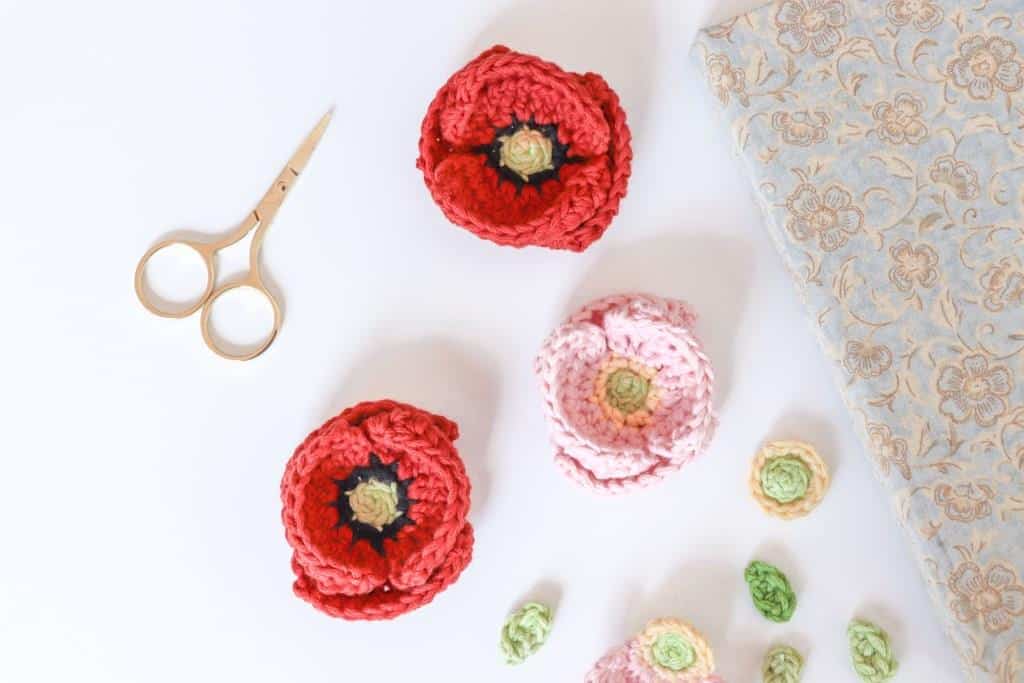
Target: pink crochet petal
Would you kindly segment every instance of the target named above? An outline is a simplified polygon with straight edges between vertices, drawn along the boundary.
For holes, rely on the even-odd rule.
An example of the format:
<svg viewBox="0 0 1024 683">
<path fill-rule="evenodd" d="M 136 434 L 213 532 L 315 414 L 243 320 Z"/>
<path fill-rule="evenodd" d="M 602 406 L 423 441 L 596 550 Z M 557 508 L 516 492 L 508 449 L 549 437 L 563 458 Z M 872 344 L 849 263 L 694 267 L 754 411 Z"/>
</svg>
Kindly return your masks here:
<svg viewBox="0 0 1024 683">
<path fill-rule="evenodd" d="M 646 683 L 630 670 L 628 654 L 631 643 L 627 643 L 606 655 L 598 661 L 584 679 L 584 683 Z"/>
<path fill-rule="evenodd" d="M 706 448 L 718 424 L 712 406 L 713 370 L 690 328 L 697 318 L 685 303 L 648 295 L 607 297 L 588 304 L 555 331 L 543 345 L 536 362 L 552 433 L 556 462 L 574 482 L 600 492 L 617 493 L 648 485 L 681 467 Z M 624 418 L 619 408 L 609 408 L 598 383 L 609 379 L 611 370 L 623 370 L 622 363 L 637 363 L 626 370 L 640 372 L 649 378 L 651 403 L 621 409 L 633 412 Z"/>
</svg>

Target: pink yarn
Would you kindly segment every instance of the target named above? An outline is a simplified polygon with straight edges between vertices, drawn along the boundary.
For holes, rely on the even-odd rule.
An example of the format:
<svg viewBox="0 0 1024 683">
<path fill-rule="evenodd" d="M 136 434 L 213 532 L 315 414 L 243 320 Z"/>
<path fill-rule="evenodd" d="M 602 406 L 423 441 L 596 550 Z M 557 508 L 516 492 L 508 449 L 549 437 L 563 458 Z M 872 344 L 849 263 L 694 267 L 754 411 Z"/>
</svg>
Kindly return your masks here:
<svg viewBox="0 0 1024 683">
<path fill-rule="evenodd" d="M 595 663 L 584 679 L 584 683 L 659 683 L 661 679 L 655 674 L 637 670 L 630 664 L 630 652 L 635 643 L 635 638 L 609 653 Z M 717 673 L 703 678 L 695 678 L 688 683 L 726 683 Z"/>
<path fill-rule="evenodd" d="M 545 342 L 536 360 L 535 370 L 541 382 L 557 465 L 576 483 L 603 493 L 619 493 L 650 485 L 677 470 L 705 450 L 719 422 L 712 406 L 713 369 L 691 329 L 697 317 L 684 302 L 648 295 L 618 295 L 591 302 L 555 331 Z M 602 390 L 596 386 L 602 371 L 614 358 L 634 362 L 652 371 L 651 385 L 659 398 L 642 425 L 622 424 L 610 418 L 595 396 Z"/>
<path fill-rule="evenodd" d="M 584 679 L 584 683 L 645 683 L 642 678 L 632 671 L 629 662 L 629 656 L 630 642 L 609 653 L 598 661 Z"/>
</svg>

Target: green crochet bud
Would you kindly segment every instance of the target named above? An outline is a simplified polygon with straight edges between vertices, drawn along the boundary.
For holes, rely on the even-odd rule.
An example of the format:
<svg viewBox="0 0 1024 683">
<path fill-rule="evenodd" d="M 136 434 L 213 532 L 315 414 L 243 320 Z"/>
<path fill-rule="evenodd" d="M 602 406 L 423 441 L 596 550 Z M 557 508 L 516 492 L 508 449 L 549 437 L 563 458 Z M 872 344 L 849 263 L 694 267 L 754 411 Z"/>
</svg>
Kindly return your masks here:
<svg viewBox="0 0 1024 683">
<path fill-rule="evenodd" d="M 803 666 L 803 660 L 800 654 L 793 648 L 786 646 L 777 646 L 767 652 L 762 668 L 763 683 L 799 683 Z"/>
<path fill-rule="evenodd" d="M 761 473 L 761 479 L 762 489 L 765 495 L 782 504 L 786 504 L 802 499 L 806 496 L 811 480 L 811 473 L 809 468 L 799 457 L 791 456 L 771 458 L 764 466 Z"/>
<path fill-rule="evenodd" d="M 539 650 L 546 640 L 552 627 L 552 612 L 547 606 L 532 601 L 526 604 L 508 617 L 502 629 L 500 647 L 507 664 L 514 665 L 519 664 Z"/>
<path fill-rule="evenodd" d="M 755 607 L 766 618 L 774 622 L 780 623 L 789 621 L 793 614 L 796 606 L 796 596 L 786 576 L 778 569 L 772 565 L 755 560 L 751 562 L 745 570 L 744 577 L 749 586 L 752 599 Z"/>
<path fill-rule="evenodd" d="M 848 636 L 853 668 L 864 683 L 883 683 L 892 679 L 896 674 L 898 663 L 893 653 L 888 634 L 876 625 L 865 621 L 853 620 L 848 627 Z"/>
<path fill-rule="evenodd" d="M 696 654 L 692 644 L 681 635 L 674 632 L 668 632 L 660 634 L 652 645 L 652 655 L 656 665 L 674 672 L 684 671 L 692 666 L 696 660 Z"/>
</svg>

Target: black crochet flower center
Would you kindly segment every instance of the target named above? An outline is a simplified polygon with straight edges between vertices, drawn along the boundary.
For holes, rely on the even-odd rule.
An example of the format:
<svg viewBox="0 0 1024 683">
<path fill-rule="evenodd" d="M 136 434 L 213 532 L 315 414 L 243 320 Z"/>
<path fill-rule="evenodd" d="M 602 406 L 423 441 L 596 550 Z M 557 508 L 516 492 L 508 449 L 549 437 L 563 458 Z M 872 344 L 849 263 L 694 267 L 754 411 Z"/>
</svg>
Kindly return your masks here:
<svg viewBox="0 0 1024 683">
<path fill-rule="evenodd" d="M 521 122 L 514 115 L 509 126 L 495 130 L 493 141 L 476 149 L 487 156 L 487 165 L 496 170 L 500 179 L 510 181 L 520 190 L 528 184 L 539 188 L 546 181 L 559 178 L 559 171 L 565 163 L 575 163 L 580 160 L 568 155 L 569 145 L 559 141 L 557 124 L 536 124 L 532 117 L 526 122 Z M 546 143 L 545 147 L 550 147 L 550 153 L 543 156 L 546 163 L 536 165 L 527 171 L 519 171 L 508 165 L 507 153 L 510 142 L 523 135 L 532 135 Z"/>
<path fill-rule="evenodd" d="M 361 540 L 367 541 L 380 555 L 384 555 L 384 539 L 395 540 L 399 530 L 415 523 L 408 515 L 409 507 L 417 501 L 408 498 L 408 488 L 413 479 L 399 479 L 397 462 L 384 466 L 378 455 L 371 452 L 368 465 L 354 469 L 347 479 L 334 481 L 338 491 L 337 499 L 329 505 L 337 510 L 339 518 L 334 528 L 347 526 L 352 530 L 352 545 Z"/>
</svg>

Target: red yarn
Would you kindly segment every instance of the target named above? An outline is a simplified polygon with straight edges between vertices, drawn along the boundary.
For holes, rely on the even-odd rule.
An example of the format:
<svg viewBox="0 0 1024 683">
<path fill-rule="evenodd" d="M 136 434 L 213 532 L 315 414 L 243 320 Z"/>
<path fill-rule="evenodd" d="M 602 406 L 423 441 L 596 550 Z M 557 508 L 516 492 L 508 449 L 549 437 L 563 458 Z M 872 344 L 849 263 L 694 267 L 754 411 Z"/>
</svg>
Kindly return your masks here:
<svg viewBox="0 0 1024 683">
<path fill-rule="evenodd" d="M 499 244 L 517 246 L 535 245 L 581 252 L 605 232 L 626 193 L 631 167 L 631 134 L 617 96 L 600 75 L 570 73 L 549 62 L 496 45 L 453 75 L 437 94 L 423 120 L 418 163 L 433 198 L 451 221 Z M 510 126 L 514 120 L 557 125 L 558 141 L 569 146 L 568 154 L 575 162 L 562 165 L 557 176 L 536 187 L 504 182 L 479 149 L 493 142 L 495 131 Z"/>
<path fill-rule="evenodd" d="M 470 504 L 470 484 L 462 462 L 452 442 L 459 436 L 456 423 L 407 405 L 385 400 L 362 403 L 347 409 L 310 434 L 296 450 L 286 467 L 281 487 L 286 538 L 294 550 L 291 566 L 296 575 L 293 592 L 327 614 L 351 620 L 389 620 L 430 602 L 436 594 L 455 581 L 472 557 L 473 531 L 466 517 Z M 356 539 L 335 504 L 340 483 L 371 462 L 371 453 L 384 467 L 393 467 L 400 479 L 408 482 L 408 523 L 396 532 L 394 539 L 384 538 L 381 553 L 364 539 Z"/>
</svg>

